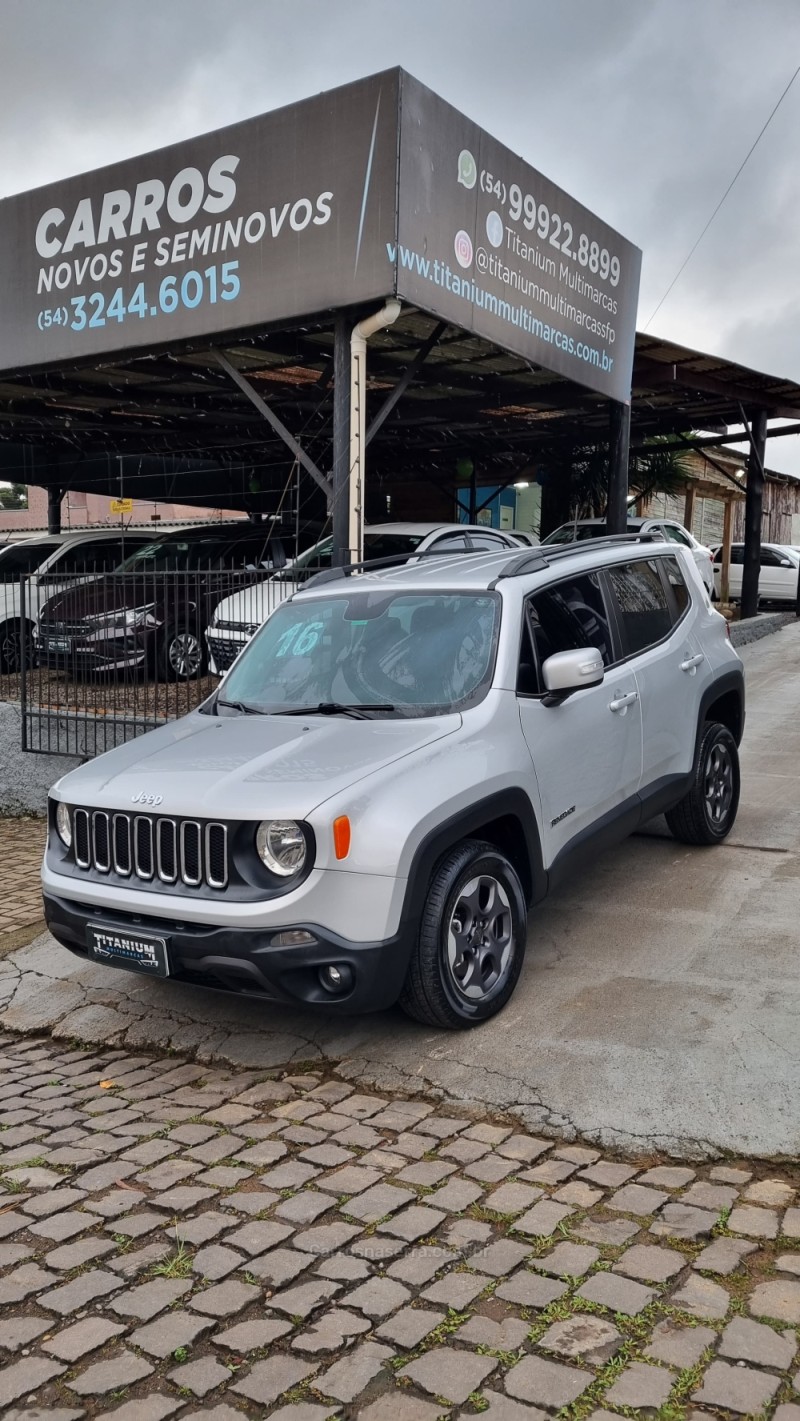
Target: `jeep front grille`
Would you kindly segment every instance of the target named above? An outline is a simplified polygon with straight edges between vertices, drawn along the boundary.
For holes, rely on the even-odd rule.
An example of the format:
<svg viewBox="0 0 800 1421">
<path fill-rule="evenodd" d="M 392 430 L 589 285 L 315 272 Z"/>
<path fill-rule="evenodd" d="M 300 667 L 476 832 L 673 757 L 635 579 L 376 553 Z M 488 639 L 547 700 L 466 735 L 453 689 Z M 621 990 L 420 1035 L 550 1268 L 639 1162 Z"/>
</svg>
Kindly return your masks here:
<svg viewBox="0 0 800 1421">
<path fill-rule="evenodd" d="M 73 813 L 74 860 L 77 868 L 105 875 L 113 871 L 117 876 L 148 882 L 156 879 L 165 884 L 182 883 L 188 887 L 222 889 L 228 884 L 228 832 L 226 824 L 122 813 L 113 813 L 76 808 Z"/>
</svg>

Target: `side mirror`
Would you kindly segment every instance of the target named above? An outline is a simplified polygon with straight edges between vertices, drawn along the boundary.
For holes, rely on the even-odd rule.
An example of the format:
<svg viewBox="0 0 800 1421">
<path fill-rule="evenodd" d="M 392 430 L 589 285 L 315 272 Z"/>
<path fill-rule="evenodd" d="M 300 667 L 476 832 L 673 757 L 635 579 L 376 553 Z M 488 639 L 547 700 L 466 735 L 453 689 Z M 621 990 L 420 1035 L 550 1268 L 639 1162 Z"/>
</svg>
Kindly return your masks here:
<svg viewBox="0 0 800 1421">
<path fill-rule="evenodd" d="M 545 661 L 542 668 L 544 683 L 548 693 L 544 698 L 544 705 L 557 705 L 576 691 L 602 682 L 604 678 L 604 666 L 601 654 L 596 648 L 586 647 L 554 654 Z"/>
<path fill-rule="evenodd" d="M 792 567 L 793 565 L 790 559 L 781 559 L 780 566 L 785 567 Z"/>
</svg>

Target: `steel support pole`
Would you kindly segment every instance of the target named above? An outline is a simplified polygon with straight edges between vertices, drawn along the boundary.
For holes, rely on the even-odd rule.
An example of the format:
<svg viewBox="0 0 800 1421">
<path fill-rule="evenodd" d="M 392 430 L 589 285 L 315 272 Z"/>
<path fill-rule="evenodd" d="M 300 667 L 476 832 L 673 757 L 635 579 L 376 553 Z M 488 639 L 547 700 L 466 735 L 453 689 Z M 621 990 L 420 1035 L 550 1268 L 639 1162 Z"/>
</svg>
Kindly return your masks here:
<svg viewBox="0 0 800 1421">
<path fill-rule="evenodd" d="M 733 497 L 727 497 L 724 505 L 723 536 L 720 571 L 720 601 L 722 605 L 727 605 L 729 601 L 731 548 L 732 542 L 733 510 Z"/>
<path fill-rule="evenodd" d="M 630 424 L 630 405 L 611 400 L 610 404 L 609 425 L 608 496 L 606 516 L 606 526 L 608 534 L 619 534 L 627 531 L 627 507 L 629 468 Z"/>
<path fill-rule="evenodd" d="M 340 566 L 349 560 L 349 492 L 350 470 L 350 333 L 349 324 L 345 316 L 338 315 L 335 322 L 334 333 L 333 449 L 333 462 L 332 475 L 333 489 L 331 505 L 333 546 L 332 559 L 334 566 Z"/>
<path fill-rule="evenodd" d="M 744 544 L 741 601 L 741 619 L 756 616 L 758 608 L 758 590 L 760 567 L 764 466 L 767 431 L 767 411 L 758 409 L 752 417 L 749 431 L 750 441 L 750 450 L 747 467 Z"/>
<path fill-rule="evenodd" d="M 60 534 L 62 530 L 61 513 L 61 503 L 64 491 L 59 487 L 48 487 L 47 494 L 48 518 L 48 534 Z"/>
<path fill-rule="evenodd" d="M 683 521 L 686 528 L 691 533 L 692 529 L 696 496 L 696 488 L 694 483 L 689 483 L 686 488 L 684 504 L 684 516 Z"/>
</svg>

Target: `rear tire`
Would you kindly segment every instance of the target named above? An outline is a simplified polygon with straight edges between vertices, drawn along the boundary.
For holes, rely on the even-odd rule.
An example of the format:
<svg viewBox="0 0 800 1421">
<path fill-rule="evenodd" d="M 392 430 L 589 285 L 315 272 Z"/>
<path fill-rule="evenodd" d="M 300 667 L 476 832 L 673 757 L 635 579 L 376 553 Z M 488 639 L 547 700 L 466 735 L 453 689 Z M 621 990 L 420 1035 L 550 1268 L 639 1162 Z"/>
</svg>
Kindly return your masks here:
<svg viewBox="0 0 800 1421">
<path fill-rule="evenodd" d="M 467 839 L 447 853 L 434 870 L 423 909 L 418 938 L 399 1003 L 408 1016 L 429 1025 L 457 1029 L 476 1025 L 499 1012 L 513 993 L 522 969 L 526 945 L 527 913 L 525 898 L 519 878 L 510 861 L 489 843 Z"/>
<path fill-rule="evenodd" d="M 703 730 L 696 760 L 692 787 L 676 807 L 666 813 L 667 824 L 674 837 L 682 843 L 707 846 L 720 843 L 727 837 L 736 819 L 740 792 L 740 773 L 737 744 L 734 737 L 724 724 L 709 721 Z"/>
</svg>

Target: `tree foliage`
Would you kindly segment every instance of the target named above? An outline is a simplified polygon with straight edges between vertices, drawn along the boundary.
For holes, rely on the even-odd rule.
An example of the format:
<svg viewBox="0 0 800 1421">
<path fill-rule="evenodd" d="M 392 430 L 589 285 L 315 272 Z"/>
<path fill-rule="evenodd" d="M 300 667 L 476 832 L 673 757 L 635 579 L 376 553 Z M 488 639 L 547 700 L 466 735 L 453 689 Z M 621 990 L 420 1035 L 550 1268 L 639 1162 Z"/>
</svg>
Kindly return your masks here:
<svg viewBox="0 0 800 1421">
<path fill-rule="evenodd" d="M 11 510 L 18 509 L 24 509 L 28 508 L 27 486 L 17 483 L 0 486 L 0 507 Z"/>
<path fill-rule="evenodd" d="M 629 492 L 645 499 L 657 493 L 676 495 L 682 493 L 691 475 L 691 462 L 688 452 L 672 446 L 683 436 L 653 436 L 646 446 L 631 451 L 629 466 Z M 608 445 L 604 443 L 572 448 L 567 466 L 558 473 L 570 483 L 570 516 L 580 518 L 605 516 L 608 490 L 609 456 Z"/>
</svg>

